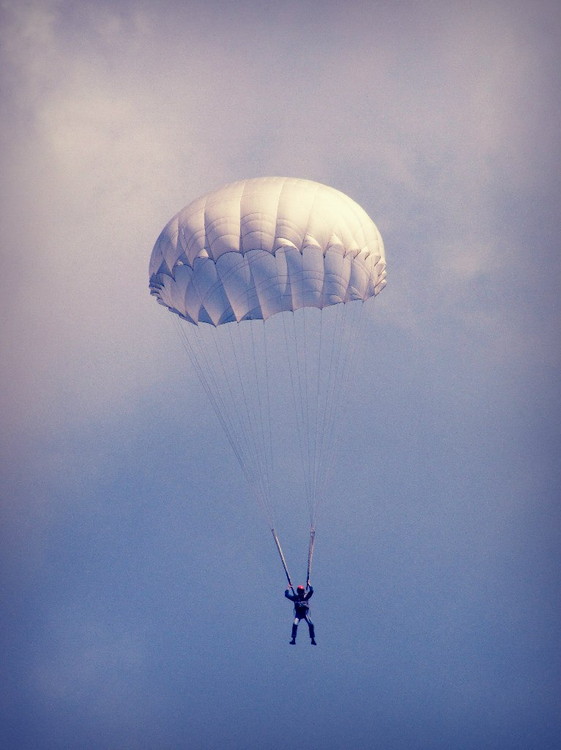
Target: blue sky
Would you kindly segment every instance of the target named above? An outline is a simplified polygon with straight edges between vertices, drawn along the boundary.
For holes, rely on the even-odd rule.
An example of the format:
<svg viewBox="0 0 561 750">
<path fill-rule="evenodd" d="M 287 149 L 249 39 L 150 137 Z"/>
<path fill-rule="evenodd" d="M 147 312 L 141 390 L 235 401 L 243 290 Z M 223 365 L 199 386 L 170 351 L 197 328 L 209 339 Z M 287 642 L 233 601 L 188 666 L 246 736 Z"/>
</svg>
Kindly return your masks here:
<svg viewBox="0 0 561 750">
<path fill-rule="evenodd" d="M 1 403 L 3 660 L 1 741 L 9 748 L 174 749 L 285 748 L 304 737 L 309 748 L 546 750 L 561 743 L 560 416 L 560 8 L 555 2 L 239 2 L 9 2 L 2 2 L 2 226 Z M 318 533 L 312 611 L 319 647 L 288 647 L 291 613 L 269 532 L 190 367 L 168 316 L 148 294 L 147 264 L 156 235 L 171 216 L 192 199 L 231 180 L 274 174 L 309 178 L 337 187 L 362 205 L 377 224 L 387 246 L 388 286 L 376 300 Z M 284 542 L 293 568 L 305 560 L 306 530 L 289 517 Z"/>
</svg>

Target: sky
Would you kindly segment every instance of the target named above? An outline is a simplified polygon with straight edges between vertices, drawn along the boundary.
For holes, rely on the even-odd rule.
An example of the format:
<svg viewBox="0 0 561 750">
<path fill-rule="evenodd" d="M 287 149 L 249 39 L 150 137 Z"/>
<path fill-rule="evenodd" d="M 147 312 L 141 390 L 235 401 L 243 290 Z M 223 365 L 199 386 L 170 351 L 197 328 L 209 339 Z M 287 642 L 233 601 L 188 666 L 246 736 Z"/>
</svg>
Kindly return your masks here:
<svg viewBox="0 0 561 750">
<path fill-rule="evenodd" d="M 3 617 L 0 743 L 9 749 L 141 750 L 281 749 L 303 742 L 311 750 L 529 750 L 561 747 L 560 236 L 561 6 L 552 0 L 291 2 L 2 0 L 1 5 L 1 253 L 1 584 Z M 374 302 L 317 534 L 312 610 L 319 646 L 310 649 L 304 633 L 289 647 L 291 612 L 271 535 L 190 366 L 167 312 L 148 294 L 148 260 L 163 224 L 192 199 L 229 181 L 265 175 L 304 177 L 334 186 L 358 202 L 376 222 L 386 245 L 389 284 Z M 303 577 L 307 535 L 290 508 L 285 519 L 285 552 Z"/>
</svg>

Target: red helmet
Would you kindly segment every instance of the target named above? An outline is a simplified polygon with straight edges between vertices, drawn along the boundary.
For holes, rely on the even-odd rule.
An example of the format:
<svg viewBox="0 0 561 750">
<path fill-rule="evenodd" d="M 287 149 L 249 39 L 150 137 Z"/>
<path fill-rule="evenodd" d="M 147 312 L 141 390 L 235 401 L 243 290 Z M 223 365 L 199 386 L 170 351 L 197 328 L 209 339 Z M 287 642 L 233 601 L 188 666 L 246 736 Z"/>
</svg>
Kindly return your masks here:
<svg viewBox="0 0 561 750">
<path fill-rule="evenodd" d="M 297 590 L 297 591 L 302 592 L 306 591 L 305 590 L 305 587 L 302 585 L 298 585 Z"/>
</svg>

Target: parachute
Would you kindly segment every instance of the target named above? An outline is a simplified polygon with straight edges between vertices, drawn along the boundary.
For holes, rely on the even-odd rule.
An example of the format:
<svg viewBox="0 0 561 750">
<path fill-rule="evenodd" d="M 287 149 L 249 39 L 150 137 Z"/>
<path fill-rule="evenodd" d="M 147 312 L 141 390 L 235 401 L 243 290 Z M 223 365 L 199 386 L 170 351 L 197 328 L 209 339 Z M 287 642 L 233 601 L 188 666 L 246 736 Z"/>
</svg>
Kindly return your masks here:
<svg viewBox="0 0 561 750">
<path fill-rule="evenodd" d="M 364 324 L 363 303 L 378 294 L 386 285 L 386 267 L 383 241 L 376 226 L 360 206 L 343 193 L 325 185 L 297 178 L 267 177 L 237 181 L 205 195 L 188 205 L 168 222 L 155 243 L 150 262 L 150 293 L 174 314 L 186 351 L 254 495 L 266 515 L 290 585 L 291 581 L 275 529 L 277 508 L 284 505 L 291 511 L 292 497 L 303 494 L 308 506 L 310 529 L 307 577 L 309 581 L 318 508 L 326 488 L 346 398 L 351 389 L 354 356 L 358 350 Z M 294 462 L 283 466 L 283 459 L 290 455 L 300 465 L 301 491 L 293 488 L 295 477 Z"/>
</svg>

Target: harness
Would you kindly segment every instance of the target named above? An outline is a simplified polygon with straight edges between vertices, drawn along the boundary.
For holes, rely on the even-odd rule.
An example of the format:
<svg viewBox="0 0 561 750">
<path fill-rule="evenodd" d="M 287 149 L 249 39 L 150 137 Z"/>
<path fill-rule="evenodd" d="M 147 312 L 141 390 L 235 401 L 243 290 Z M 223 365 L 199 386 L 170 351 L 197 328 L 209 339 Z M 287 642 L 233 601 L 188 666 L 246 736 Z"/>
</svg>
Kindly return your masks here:
<svg viewBox="0 0 561 750">
<path fill-rule="evenodd" d="M 298 600 L 294 602 L 294 609 L 295 615 L 301 618 L 305 617 L 307 615 L 309 608 L 307 601 L 303 600 Z"/>
</svg>

